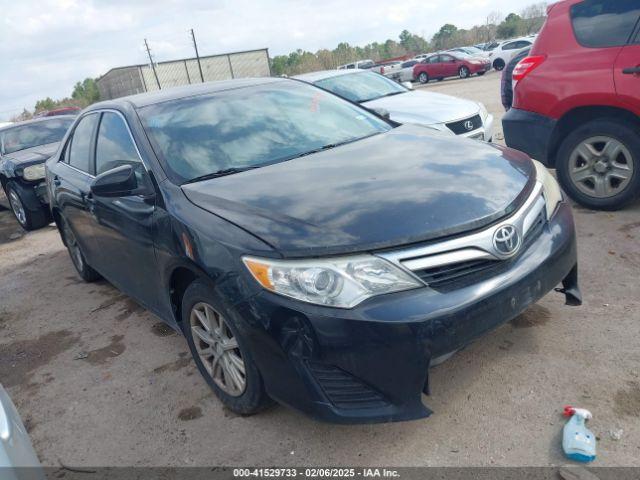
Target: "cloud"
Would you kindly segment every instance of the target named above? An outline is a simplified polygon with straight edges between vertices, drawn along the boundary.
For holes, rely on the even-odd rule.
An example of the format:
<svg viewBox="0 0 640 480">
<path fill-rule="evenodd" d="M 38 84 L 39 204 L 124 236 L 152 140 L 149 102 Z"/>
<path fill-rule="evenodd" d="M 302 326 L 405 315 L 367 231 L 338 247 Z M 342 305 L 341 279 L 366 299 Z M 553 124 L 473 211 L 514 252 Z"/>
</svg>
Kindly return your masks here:
<svg viewBox="0 0 640 480">
<path fill-rule="evenodd" d="M 323 48 L 334 48 L 341 40 L 355 45 L 395 38 L 404 29 L 429 37 L 447 22 L 464 28 L 481 23 L 491 10 L 519 11 L 534 0 L 467 0 L 453 8 L 449 0 L 404 0 L 398 3 L 385 0 L 260 0 L 62 0 L 0 0 L 0 57 L 2 61 L 2 74 L 0 78 L 0 121 L 18 112 L 24 107 L 31 109 L 37 100 L 46 97 L 59 98 L 70 95 L 74 84 L 87 77 L 97 77 L 113 67 L 149 62 L 142 44 L 146 37 L 157 62 L 194 55 L 188 30 L 194 27 L 201 55 L 268 47 L 271 55 L 283 54 L 299 48 L 313 51 Z"/>
</svg>

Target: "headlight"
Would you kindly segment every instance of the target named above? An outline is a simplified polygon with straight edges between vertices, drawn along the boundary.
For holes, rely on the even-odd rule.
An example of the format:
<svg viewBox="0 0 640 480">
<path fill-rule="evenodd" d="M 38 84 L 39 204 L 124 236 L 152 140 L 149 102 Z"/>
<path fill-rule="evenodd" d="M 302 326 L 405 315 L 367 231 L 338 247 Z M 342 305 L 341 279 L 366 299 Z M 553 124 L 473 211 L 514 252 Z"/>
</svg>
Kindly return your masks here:
<svg viewBox="0 0 640 480">
<path fill-rule="evenodd" d="M 480 115 L 483 120 L 484 120 L 489 116 L 488 111 L 483 103 L 478 102 L 478 105 L 480 109 Z"/>
<path fill-rule="evenodd" d="M 378 295 L 421 287 L 421 283 L 397 267 L 382 259 L 368 255 L 325 259 L 293 260 L 276 260 L 248 257 L 243 257 L 243 261 L 257 282 L 266 289 L 276 293 L 310 303 L 341 308 L 352 308 L 366 299 Z"/>
<path fill-rule="evenodd" d="M 553 176 L 544 165 L 534 159 L 533 162 L 536 168 L 537 181 L 543 185 L 543 193 L 546 204 L 547 219 L 550 219 L 553 215 L 558 205 L 562 200 L 562 193 L 559 184 Z"/>
<path fill-rule="evenodd" d="M 42 179 L 45 177 L 45 164 L 40 164 L 38 165 L 29 166 L 24 168 L 22 176 L 26 180 L 32 181 Z"/>
</svg>

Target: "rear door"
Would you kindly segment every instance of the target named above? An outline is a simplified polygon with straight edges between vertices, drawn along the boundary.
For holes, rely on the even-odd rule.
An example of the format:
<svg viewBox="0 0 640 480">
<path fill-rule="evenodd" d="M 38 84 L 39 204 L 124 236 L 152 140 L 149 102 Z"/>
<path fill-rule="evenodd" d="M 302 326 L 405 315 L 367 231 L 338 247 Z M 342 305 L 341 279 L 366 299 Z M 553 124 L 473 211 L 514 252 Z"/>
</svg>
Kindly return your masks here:
<svg viewBox="0 0 640 480">
<path fill-rule="evenodd" d="M 636 19 L 636 31 L 633 35 L 629 44 L 622 49 L 616 61 L 614 72 L 614 77 L 617 93 L 623 102 L 632 107 L 636 113 L 640 114 L 640 19 L 640 1 L 628 14 Z"/>
<path fill-rule="evenodd" d="M 91 195 L 90 200 L 96 236 L 96 244 L 100 252 L 100 257 L 95 264 L 96 268 L 110 281 L 151 309 L 156 311 L 160 292 L 160 277 L 156 260 L 153 240 L 154 236 L 156 204 L 154 194 L 144 194 L 113 197 L 106 197 Z M 97 176 L 123 165 L 131 165 L 135 171 L 139 186 L 146 186 L 148 192 L 153 192 L 154 188 L 124 117 L 115 111 L 105 111 L 102 115 L 97 134 L 95 153 L 95 170 Z"/>
<path fill-rule="evenodd" d="M 95 265 L 96 253 L 93 221 L 87 200 L 90 190 L 90 185 L 94 178 L 93 163 L 93 144 L 100 114 L 91 113 L 84 116 L 75 127 L 64 148 L 61 159 L 54 167 L 52 180 L 55 185 L 56 202 L 60 209 L 65 221 L 69 224 L 83 253 L 90 264 Z"/>
</svg>

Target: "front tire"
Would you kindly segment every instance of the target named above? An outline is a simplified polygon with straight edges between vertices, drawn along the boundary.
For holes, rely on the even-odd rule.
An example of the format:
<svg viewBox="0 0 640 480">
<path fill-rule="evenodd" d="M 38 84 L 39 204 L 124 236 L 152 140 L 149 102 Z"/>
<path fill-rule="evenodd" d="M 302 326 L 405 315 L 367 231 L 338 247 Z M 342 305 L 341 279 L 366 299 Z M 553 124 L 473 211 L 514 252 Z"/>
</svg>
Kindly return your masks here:
<svg viewBox="0 0 640 480">
<path fill-rule="evenodd" d="M 426 72 L 421 72 L 418 76 L 418 81 L 422 84 L 426 84 L 430 81 L 429 76 Z"/>
<path fill-rule="evenodd" d="M 48 211 L 45 207 L 41 207 L 35 210 L 29 209 L 24 199 L 24 193 L 22 188 L 13 181 L 9 181 L 6 185 L 5 189 L 10 206 L 15 218 L 18 222 L 25 230 L 30 231 L 38 229 L 48 225 L 51 221 L 51 217 Z"/>
<path fill-rule="evenodd" d="M 218 398 L 232 411 L 241 415 L 249 415 L 257 413 L 272 403 L 265 391 L 261 376 L 239 326 L 236 325 L 232 315 L 223 308 L 223 302 L 218 298 L 210 284 L 201 280 L 196 280 L 187 288 L 182 301 L 182 326 L 190 351 L 198 369 Z"/>
<path fill-rule="evenodd" d="M 599 210 L 618 210 L 634 200 L 640 192 L 640 141 L 637 130 L 619 121 L 612 119 L 601 119 L 586 123 L 568 135 L 559 148 L 556 163 L 559 181 L 568 195 L 578 203 L 589 208 Z"/>
<path fill-rule="evenodd" d="M 63 218 L 60 223 L 60 229 L 65 245 L 67 248 L 73 264 L 80 277 L 86 282 L 89 283 L 93 282 L 101 278 L 100 274 L 89 265 L 87 263 L 74 234 L 69 225 Z"/>
</svg>

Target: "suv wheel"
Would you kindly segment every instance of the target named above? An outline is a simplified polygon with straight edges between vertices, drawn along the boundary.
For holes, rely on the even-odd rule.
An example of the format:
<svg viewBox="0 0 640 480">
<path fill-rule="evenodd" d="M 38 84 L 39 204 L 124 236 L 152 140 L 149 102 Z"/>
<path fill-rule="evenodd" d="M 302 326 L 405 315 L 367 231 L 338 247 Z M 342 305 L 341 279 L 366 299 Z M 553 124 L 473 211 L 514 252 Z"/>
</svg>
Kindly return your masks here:
<svg viewBox="0 0 640 480">
<path fill-rule="evenodd" d="M 615 210 L 623 207 L 634 199 L 640 192 L 640 139 L 637 131 L 618 121 L 604 119 L 590 122 L 580 127 L 569 135 L 560 146 L 556 163 L 559 179 L 564 189 L 576 202 L 592 209 Z"/>
<path fill-rule="evenodd" d="M 60 226 L 61 233 L 65 244 L 67 248 L 73 264 L 76 270 L 82 279 L 87 282 L 93 282 L 99 279 L 100 277 L 99 273 L 90 266 L 87 263 L 74 234 L 69 225 L 63 218 Z"/>
<path fill-rule="evenodd" d="M 182 326 L 189 347 L 198 369 L 218 398 L 233 412 L 243 415 L 255 414 L 272 403 L 264 389 L 262 378 L 255 364 L 241 331 L 234 322 L 233 317 L 221 307 L 222 302 L 216 296 L 209 284 L 201 280 L 196 280 L 186 290 L 182 303 Z"/>
<path fill-rule="evenodd" d="M 28 208 L 23 199 L 24 194 L 21 187 L 12 181 L 6 183 L 5 189 L 10 206 L 16 219 L 24 229 L 29 231 L 41 228 L 47 225 L 52 221 L 49 213 L 43 206 L 36 210 L 32 210 Z"/>
<path fill-rule="evenodd" d="M 505 62 L 501 59 L 496 59 L 493 63 L 493 68 L 498 71 L 502 71 L 505 67 Z"/>
<path fill-rule="evenodd" d="M 468 78 L 470 74 L 470 73 L 469 69 L 465 66 L 462 66 L 459 70 L 459 78 L 464 79 Z"/>
<path fill-rule="evenodd" d="M 429 76 L 426 72 L 422 72 L 418 75 L 418 79 L 421 84 L 425 84 L 429 82 Z"/>
</svg>

